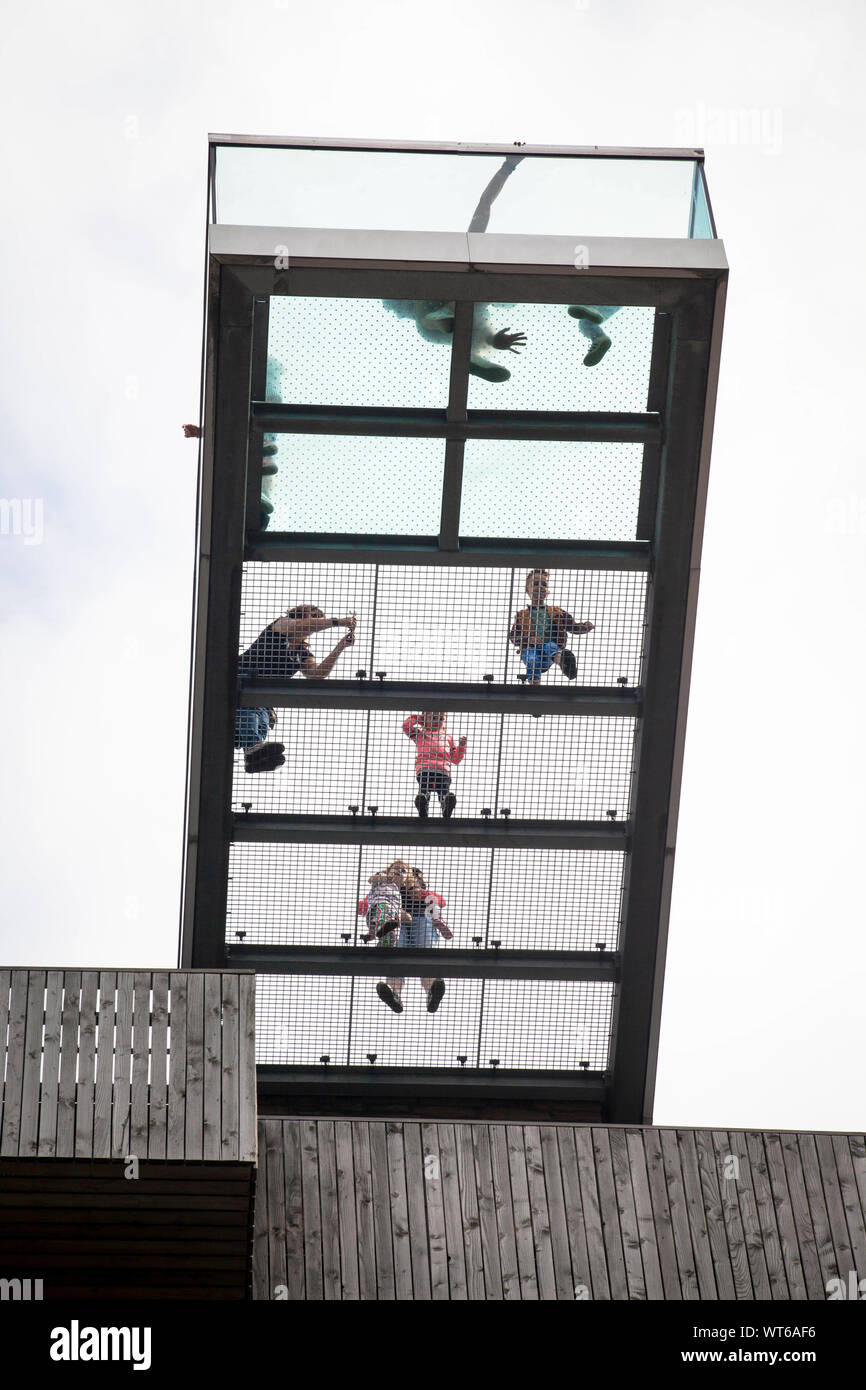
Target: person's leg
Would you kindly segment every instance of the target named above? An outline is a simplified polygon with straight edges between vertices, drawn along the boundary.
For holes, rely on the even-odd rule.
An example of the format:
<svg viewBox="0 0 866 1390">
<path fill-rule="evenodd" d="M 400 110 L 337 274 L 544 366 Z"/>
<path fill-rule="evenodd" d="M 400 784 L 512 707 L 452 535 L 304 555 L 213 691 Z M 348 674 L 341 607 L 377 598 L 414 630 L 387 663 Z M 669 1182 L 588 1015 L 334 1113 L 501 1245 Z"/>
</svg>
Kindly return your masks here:
<svg viewBox="0 0 866 1390">
<path fill-rule="evenodd" d="M 249 773 L 272 771 L 285 763 L 285 745 L 280 742 L 266 742 L 270 726 L 268 709 L 259 707 L 239 707 L 236 712 L 234 747 L 244 749 L 244 761 L 245 771 Z"/>
<path fill-rule="evenodd" d="M 376 986 L 377 995 L 393 1012 L 400 1013 L 404 1010 L 401 997 L 404 981 L 403 977 L 391 977 Z M 390 945 L 405 946 L 409 943 L 406 926 L 401 925 L 379 941 L 381 945 Z"/>
<path fill-rule="evenodd" d="M 239 749 L 248 750 L 258 745 L 266 739 L 269 727 L 268 710 L 259 707 L 246 706 L 237 708 L 236 714 L 234 746 Z"/>
<path fill-rule="evenodd" d="M 456 804 L 456 796 L 451 790 L 451 778 L 449 774 L 439 771 L 436 775 L 436 789 L 439 799 L 443 818 L 451 818 Z"/>
<path fill-rule="evenodd" d="M 586 306 L 574 305 L 569 307 L 568 313 L 579 321 L 581 334 L 590 340 L 591 346 L 582 362 L 585 366 L 592 366 L 601 361 L 611 345 L 611 340 L 601 326 L 622 306 Z"/>
<path fill-rule="evenodd" d="M 431 921 L 426 914 L 413 915 L 411 926 L 403 930 L 407 932 L 407 941 L 412 947 L 420 949 L 436 948 L 438 935 Z M 440 978 L 428 976 L 421 978 L 420 985 L 426 995 L 428 1012 L 436 1012 L 445 992 L 445 982 Z"/>
<path fill-rule="evenodd" d="M 536 685 L 540 683 L 541 670 L 540 666 L 542 649 L 538 646 L 531 646 L 520 651 L 520 659 L 525 665 L 527 676 L 527 684 Z"/>
<path fill-rule="evenodd" d="M 558 665 L 567 679 L 574 680 L 577 674 L 577 663 L 575 653 L 566 647 L 556 652 L 552 659 L 554 663 Z"/>
<path fill-rule="evenodd" d="M 430 772 L 424 768 L 415 773 L 419 788 L 419 792 L 414 803 L 421 818 L 427 818 L 429 811 L 429 801 L 431 789 Z"/>
</svg>

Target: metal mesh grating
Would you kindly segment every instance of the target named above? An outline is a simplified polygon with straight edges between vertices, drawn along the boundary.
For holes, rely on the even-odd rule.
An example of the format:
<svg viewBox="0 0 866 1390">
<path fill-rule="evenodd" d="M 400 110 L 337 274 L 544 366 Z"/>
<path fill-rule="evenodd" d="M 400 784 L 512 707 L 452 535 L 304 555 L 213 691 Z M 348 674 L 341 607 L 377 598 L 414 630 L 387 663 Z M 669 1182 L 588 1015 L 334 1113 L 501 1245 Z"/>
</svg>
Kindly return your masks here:
<svg viewBox="0 0 866 1390">
<path fill-rule="evenodd" d="M 453 941 L 438 939 L 436 949 L 487 947 L 497 940 L 505 950 L 594 950 L 600 942 L 612 951 L 618 947 L 624 854 L 614 851 L 497 850 L 443 847 L 257 844 L 242 842 L 231 845 L 226 943 L 341 946 L 358 944 L 366 922 L 355 911 L 368 890 L 368 878 L 398 858 L 421 870 L 429 889 L 446 900 L 441 913 L 453 933 Z"/>
<path fill-rule="evenodd" d="M 330 616 L 357 616 L 356 643 L 339 660 L 332 673 L 335 678 L 350 679 L 362 668 L 371 678 L 380 670 L 390 679 L 480 682 L 488 674 L 497 682 L 512 682 L 526 669 L 508 635 L 516 613 L 528 603 L 525 571 L 504 568 L 248 562 L 244 568 L 239 649 L 245 650 L 270 621 L 294 606 L 310 602 Z M 647 575 L 638 571 L 550 570 L 550 601 L 563 607 L 578 620 L 588 619 L 596 625 L 593 633 L 570 641 L 578 663 L 577 684 L 592 686 L 636 685 L 640 678 L 647 586 Z M 342 632 L 333 630 L 308 639 L 318 661 L 332 649 Z M 563 683 L 564 677 L 553 667 L 542 683 Z"/>
<path fill-rule="evenodd" d="M 468 440 L 466 444 L 460 519 L 460 535 L 477 538 L 631 540 L 636 538 L 643 456 L 642 444 L 564 443 L 556 441 Z"/>
<path fill-rule="evenodd" d="M 445 408 L 448 399 L 450 372 L 450 339 L 435 345 L 422 340 L 411 320 L 401 319 L 384 307 L 382 300 L 289 296 L 271 296 L 270 303 L 268 346 L 269 367 L 268 398 L 297 404 L 352 405 L 415 408 Z"/>
<path fill-rule="evenodd" d="M 314 1066 L 325 1056 L 333 1066 L 409 1066 L 439 1068 L 465 1067 L 474 1068 L 554 1069 L 577 1070 L 586 1062 L 591 1070 L 603 1070 L 607 1064 L 613 989 L 612 984 L 449 979 L 439 1012 L 427 1014 L 424 995 L 416 980 L 407 979 L 404 989 L 404 1012 L 396 1016 L 378 999 L 372 978 L 339 976 L 257 976 L 257 1063 Z"/>
<path fill-rule="evenodd" d="M 445 733 L 456 744 L 463 735 L 467 738 L 466 756 L 450 768 L 451 788 L 457 798 L 456 816 L 478 817 L 485 808 L 499 813 L 506 808 L 514 818 L 602 820 L 613 810 L 615 820 L 628 818 L 635 721 L 630 718 L 505 716 L 462 712 L 449 716 Z M 417 786 L 414 743 L 403 733 L 402 720 L 410 714 L 316 709 L 290 710 L 277 710 L 274 738 L 285 745 L 286 766 L 271 774 L 245 774 L 241 754 L 236 754 L 232 806 L 238 812 L 246 802 L 256 812 L 321 815 L 344 814 L 352 804 L 365 810 L 374 805 L 379 815 L 413 815 Z M 440 814 L 435 795 L 431 800 L 430 815 Z"/>
</svg>

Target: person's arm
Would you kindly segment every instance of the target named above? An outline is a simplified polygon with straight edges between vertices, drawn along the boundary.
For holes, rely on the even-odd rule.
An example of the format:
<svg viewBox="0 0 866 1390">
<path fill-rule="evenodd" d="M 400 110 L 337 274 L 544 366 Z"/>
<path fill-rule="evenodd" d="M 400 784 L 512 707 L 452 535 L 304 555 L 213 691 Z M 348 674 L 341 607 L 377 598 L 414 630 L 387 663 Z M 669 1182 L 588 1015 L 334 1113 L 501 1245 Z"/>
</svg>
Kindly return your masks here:
<svg viewBox="0 0 866 1390">
<path fill-rule="evenodd" d="M 354 642 L 354 629 L 352 628 L 336 645 L 330 654 L 317 664 L 311 654 L 301 663 L 301 671 L 306 679 L 324 679 L 328 677 L 345 649 Z"/>
<path fill-rule="evenodd" d="M 558 617 L 554 620 L 559 622 L 566 632 L 568 632 L 582 635 L 594 630 L 594 623 L 587 621 L 578 621 L 569 613 L 564 610 L 559 610 Z"/>
<path fill-rule="evenodd" d="M 524 629 L 524 616 L 523 612 L 519 612 L 515 617 L 511 628 L 509 634 L 508 640 L 520 649 L 523 645 Z"/>
<path fill-rule="evenodd" d="M 283 615 L 275 620 L 272 626 L 274 631 L 284 636 L 290 645 L 294 642 L 299 643 L 309 636 L 333 627 L 340 626 L 347 627 L 353 634 L 357 620 L 353 617 L 293 618 Z"/>
<path fill-rule="evenodd" d="M 466 736 L 462 736 L 456 746 L 453 740 L 449 738 L 450 748 L 450 759 L 452 763 L 457 764 L 461 762 L 465 756 L 467 741 Z"/>
<path fill-rule="evenodd" d="M 421 717 L 419 714 L 412 714 L 404 721 L 402 727 L 404 732 L 410 739 L 414 739 L 417 732 L 417 726 Z"/>
</svg>

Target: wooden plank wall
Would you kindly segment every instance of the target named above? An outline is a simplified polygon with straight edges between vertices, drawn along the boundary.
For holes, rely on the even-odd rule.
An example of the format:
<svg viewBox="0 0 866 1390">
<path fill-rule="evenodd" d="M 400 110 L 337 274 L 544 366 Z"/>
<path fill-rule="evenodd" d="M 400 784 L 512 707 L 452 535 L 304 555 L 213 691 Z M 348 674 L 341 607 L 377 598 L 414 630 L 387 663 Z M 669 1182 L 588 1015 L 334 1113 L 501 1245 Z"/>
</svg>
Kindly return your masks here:
<svg viewBox="0 0 866 1390">
<path fill-rule="evenodd" d="M 618 1127 L 262 1118 L 259 1122 L 259 1168 L 253 1258 L 254 1299 L 517 1300 L 827 1300 L 830 1279 L 866 1278 L 866 1138 L 862 1135 L 717 1131 Z"/>
<path fill-rule="evenodd" d="M 45 1297 L 243 1299 L 249 1296 L 257 1134 L 254 1049 L 254 974 L 236 972 L 0 970 L 0 1244 L 4 1278 L 42 1278 Z"/>
<path fill-rule="evenodd" d="M 0 1157 L 184 1159 L 256 1163 L 256 1134 L 254 976 L 251 972 L 88 970 L 79 971 L 0 969 L 0 1059 L 6 1051 L 5 1077 L 0 1065 Z"/>
</svg>

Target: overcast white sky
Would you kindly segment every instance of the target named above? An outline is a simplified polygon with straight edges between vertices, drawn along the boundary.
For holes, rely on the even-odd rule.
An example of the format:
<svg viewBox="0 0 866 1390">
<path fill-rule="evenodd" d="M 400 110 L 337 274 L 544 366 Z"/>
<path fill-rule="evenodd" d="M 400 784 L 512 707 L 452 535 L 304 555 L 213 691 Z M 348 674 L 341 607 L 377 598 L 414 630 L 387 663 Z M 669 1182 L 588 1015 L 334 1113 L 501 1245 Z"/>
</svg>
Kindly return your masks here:
<svg viewBox="0 0 866 1390">
<path fill-rule="evenodd" d="M 3 917 L 0 957 L 7 965 L 168 965 L 176 959 L 185 751 L 196 449 L 181 438 L 180 423 L 197 417 L 207 132 L 616 145 L 704 144 L 715 216 L 732 266 L 713 460 L 673 900 L 655 1118 L 659 1124 L 862 1129 L 864 1124 L 864 824 L 863 620 L 866 609 L 866 492 L 860 405 L 864 377 L 863 166 L 865 9 L 859 1 L 752 0 L 720 6 L 685 0 L 535 0 L 442 0 L 436 5 L 159 0 L 71 7 L 37 2 L 5 10 L 3 49 L 3 222 L 2 496 L 42 502 L 42 543 L 1 534 L 4 684 Z"/>
</svg>

